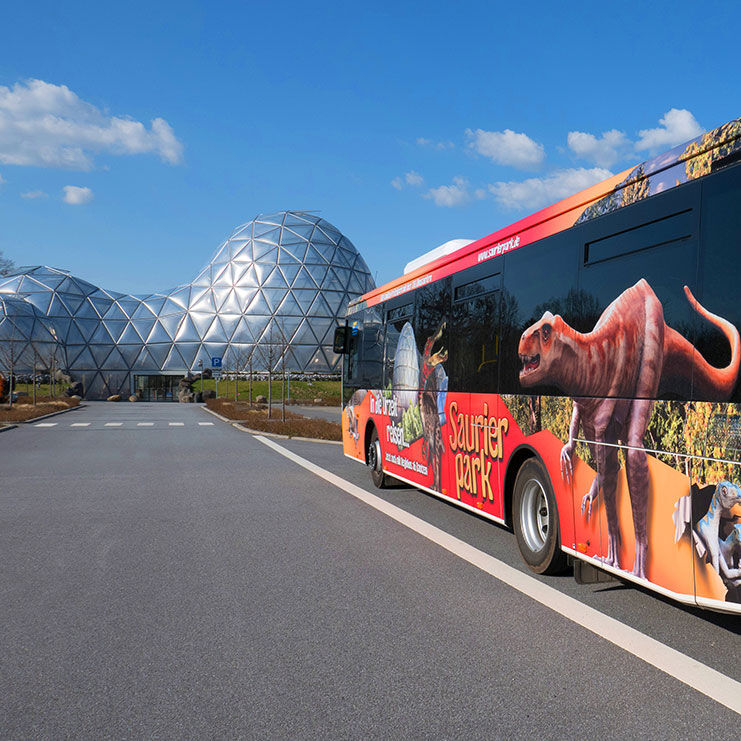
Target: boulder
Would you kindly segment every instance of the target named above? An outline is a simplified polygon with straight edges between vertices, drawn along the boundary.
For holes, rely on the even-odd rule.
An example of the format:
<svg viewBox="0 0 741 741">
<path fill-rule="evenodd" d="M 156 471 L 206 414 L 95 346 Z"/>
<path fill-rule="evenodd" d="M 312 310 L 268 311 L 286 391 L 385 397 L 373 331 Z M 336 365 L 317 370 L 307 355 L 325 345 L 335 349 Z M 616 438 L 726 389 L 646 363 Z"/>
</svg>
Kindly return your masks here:
<svg viewBox="0 0 741 741">
<path fill-rule="evenodd" d="M 216 398 L 216 394 L 214 390 L 210 389 L 207 389 L 203 391 L 202 396 L 204 402 L 208 399 L 214 399 Z"/>
<path fill-rule="evenodd" d="M 319 397 L 313 399 L 313 403 L 316 404 L 321 404 L 323 400 Z"/>
<path fill-rule="evenodd" d="M 259 404 L 263 404 L 267 403 L 267 398 L 263 395 L 257 395 L 255 399 L 255 403 Z"/>
<path fill-rule="evenodd" d="M 129 402 L 137 402 L 139 399 L 137 395 L 133 394 L 128 397 Z"/>
<path fill-rule="evenodd" d="M 186 387 L 178 390 L 178 401 L 181 403 L 190 403 L 194 402 L 195 396 L 189 389 L 190 388 Z"/>
<path fill-rule="evenodd" d="M 119 394 L 115 394 L 110 396 L 107 398 L 107 401 L 112 402 L 119 402 L 121 401 L 121 397 Z"/>
</svg>

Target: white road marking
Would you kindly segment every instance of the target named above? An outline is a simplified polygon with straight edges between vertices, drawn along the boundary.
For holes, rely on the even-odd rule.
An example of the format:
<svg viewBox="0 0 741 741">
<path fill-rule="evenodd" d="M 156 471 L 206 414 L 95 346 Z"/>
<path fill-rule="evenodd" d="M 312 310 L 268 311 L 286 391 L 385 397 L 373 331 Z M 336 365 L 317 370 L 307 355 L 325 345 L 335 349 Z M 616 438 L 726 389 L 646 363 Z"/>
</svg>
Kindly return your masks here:
<svg viewBox="0 0 741 741">
<path fill-rule="evenodd" d="M 141 422 L 137 423 L 137 426 L 142 427 L 149 427 L 154 426 L 154 423 L 152 422 Z"/>
<path fill-rule="evenodd" d="M 266 437 L 254 435 L 257 440 L 311 472 L 508 585 L 563 616 L 737 713 L 741 715 L 741 683 L 607 615 L 600 612 L 452 536 L 440 529 L 374 495 L 305 459 Z"/>
<path fill-rule="evenodd" d="M 82 423 L 71 423 L 70 427 L 87 427 L 91 424 L 89 422 L 86 422 Z"/>
<path fill-rule="evenodd" d="M 169 422 L 169 426 L 184 426 L 184 423 L 182 422 Z"/>
<path fill-rule="evenodd" d="M 123 425 L 123 423 L 121 422 L 109 422 L 104 424 L 105 427 L 119 427 Z"/>
<path fill-rule="evenodd" d="M 56 426 L 58 424 L 55 422 L 51 423 L 38 423 L 33 426 L 38 427 L 47 428 Z"/>
<path fill-rule="evenodd" d="M 214 426 L 214 423 L 212 422 L 198 422 L 199 426 Z"/>
</svg>

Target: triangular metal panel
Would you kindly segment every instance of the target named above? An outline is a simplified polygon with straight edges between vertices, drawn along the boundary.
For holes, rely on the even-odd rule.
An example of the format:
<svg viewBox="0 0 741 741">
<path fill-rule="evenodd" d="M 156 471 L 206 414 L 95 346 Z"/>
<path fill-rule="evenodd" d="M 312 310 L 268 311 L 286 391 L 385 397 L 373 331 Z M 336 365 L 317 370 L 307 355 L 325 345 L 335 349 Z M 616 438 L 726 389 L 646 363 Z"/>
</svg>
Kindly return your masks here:
<svg viewBox="0 0 741 741">
<path fill-rule="evenodd" d="M 191 289 L 190 284 L 173 290 L 167 295 L 170 301 L 174 302 L 182 308 L 186 308 L 189 304 L 191 295 Z"/>
<path fill-rule="evenodd" d="M 90 345 L 89 348 L 95 361 L 95 366 L 93 367 L 101 368 L 106 359 L 113 349 L 113 344 L 104 344 L 102 345 Z"/>
<path fill-rule="evenodd" d="M 130 321 L 126 326 L 118 341 L 119 344 L 129 344 L 136 343 L 141 345 L 144 340 L 147 336 L 148 332 L 145 333 L 143 337 L 138 333 L 133 324 Z"/>
<path fill-rule="evenodd" d="M 278 311 L 281 316 L 302 316 L 304 313 L 291 292 L 287 292 L 287 294 L 280 306 Z"/>
<path fill-rule="evenodd" d="M 125 364 L 125 368 L 132 368 L 141 350 L 141 344 L 119 344 L 116 349 L 120 352 Z"/>
<path fill-rule="evenodd" d="M 155 322 L 154 318 L 150 319 L 143 319 L 133 319 L 132 324 L 140 336 L 145 340 L 148 338 L 156 322 Z"/>
<path fill-rule="evenodd" d="M 114 347 L 100 367 L 106 370 L 121 370 L 128 369 L 128 365 L 122 356 L 117 347 Z"/>
<path fill-rule="evenodd" d="M 193 358 L 194 358 L 199 346 L 197 343 L 184 343 L 177 346 L 173 345 L 167 358 L 163 366 L 163 370 L 190 370 L 193 366 Z"/>
<path fill-rule="evenodd" d="M 194 311 L 188 313 L 198 333 L 198 339 L 202 341 L 215 319 L 215 313 L 202 313 Z"/>
<path fill-rule="evenodd" d="M 306 344 L 316 346 L 318 342 L 317 338 L 312 331 L 310 323 L 308 320 L 304 320 L 294 334 L 291 344 L 308 345 Z"/>
<path fill-rule="evenodd" d="M 127 315 L 126 315 L 116 301 L 108 309 L 105 314 L 104 319 L 122 320 L 124 321 L 128 319 Z"/>
<path fill-rule="evenodd" d="M 323 295 L 332 315 L 337 317 L 344 316 L 344 309 L 347 307 L 343 300 L 345 294 L 338 291 L 323 291 Z"/>
<path fill-rule="evenodd" d="M 309 315 L 313 317 L 332 317 L 334 315 L 324 299 L 321 293 L 316 296 L 309 312 Z"/>
<path fill-rule="evenodd" d="M 133 298 L 120 298 L 117 302 L 121 308 L 128 317 L 132 317 L 142 302 L 138 300 Z"/>
<path fill-rule="evenodd" d="M 285 287 L 281 289 L 277 288 L 273 288 L 263 287 L 262 290 L 263 295 L 270 308 L 271 315 L 277 311 L 278 307 L 287 293 L 288 289 Z"/>
<path fill-rule="evenodd" d="M 259 290 L 257 290 L 252 300 L 246 308 L 244 313 L 258 316 L 263 315 L 263 316 L 267 315 L 268 316 L 272 313 L 265 299 Z"/>
<path fill-rule="evenodd" d="M 312 264 L 325 265 L 330 263 L 331 261 L 326 258 L 316 249 L 311 244 L 307 248 L 304 259 L 304 263 L 308 265 Z"/>
<path fill-rule="evenodd" d="M 189 310 L 194 311 L 208 312 L 212 313 L 216 311 L 216 306 L 213 299 L 212 291 L 209 289 L 202 293 L 199 297 L 192 301 Z"/>
<path fill-rule="evenodd" d="M 277 247 L 275 242 L 266 242 L 259 240 L 254 240 L 252 244 L 253 261 L 263 260 L 273 252 L 277 257 Z"/>
<path fill-rule="evenodd" d="M 158 343 L 156 344 L 149 344 L 147 348 L 154 362 L 154 366 L 159 369 L 164 369 L 164 366 L 170 352 L 172 345 L 167 343 Z"/>
<path fill-rule="evenodd" d="M 97 327 L 91 338 L 90 342 L 100 344 L 105 344 L 112 345 L 115 341 L 102 322 L 99 322 Z"/>
<path fill-rule="evenodd" d="M 210 325 L 205 332 L 202 333 L 202 339 L 207 342 L 226 342 L 228 339 L 220 322 L 218 316 L 214 316 Z"/>
<path fill-rule="evenodd" d="M 230 314 L 220 313 L 218 317 L 222 327 L 222 336 L 229 340 L 230 340 L 242 317 L 240 314 Z"/>
<path fill-rule="evenodd" d="M 73 358 L 70 353 L 68 356 L 68 361 L 70 369 L 93 369 L 98 367 L 96 361 L 93 357 L 88 347 L 85 346 L 77 350 Z"/>
<path fill-rule="evenodd" d="M 301 309 L 304 314 L 308 313 L 317 293 L 317 289 L 309 290 L 301 290 L 293 288 L 291 292 L 297 301 Z"/>
<path fill-rule="evenodd" d="M 263 288 L 275 288 L 284 289 L 288 288 L 285 278 L 277 265 L 262 283 Z"/>
<path fill-rule="evenodd" d="M 305 245 L 297 245 L 297 248 L 294 252 L 293 245 L 281 245 L 278 254 L 278 264 L 281 265 L 301 265 L 300 264 L 305 253 Z"/>
<path fill-rule="evenodd" d="M 316 290 L 318 287 L 315 281 L 314 281 L 306 267 L 302 267 L 294 279 L 291 287 L 298 289 L 311 289 Z"/>
<path fill-rule="evenodd" d="M 71 316 L 76 314 L 78 310 L 85 300 L 85 295 L 66 293 L 61 294 L 57 291 L 57 298 L 60 298 L 66 309 L 66 312 Z"/>
<path fill-rule="evenodd" d="M 236 289 L 232 289 L 224 299 L 218 309 L 220 315 L 227 313 L 241 313 L 241 305 L 239 293 Z"/>
<path fill-rule="evenodd" d="M 196 342 L 200 340 L 200 336 L 190 314 L 186 314 L 183 318 L 178 328 L 174 338 L 178 343 L 183 342 Z"/>
<path fill-rule="evenodd" d="M 163 315 L 158 318 L 158 323 L 165 332 L 165 337 L 161 338 L 171 340 L 175 338 L 178 329 L 183 318 L 182 314 L 177 315 Z"/>
<path fill-rule="evenodd" d="M 104 316 L 110 308 L 113 303 L 112 299 L 105 297 L 89 296 L 88 300 L 94 307 L 97 313 L 100 317 Z"/>
<path fill-rule="evenodd" d="M 252 343 L 254 339 L 254 334 L 253 332 L 255 321 L 259 318 L 255 317 L 241 317 L 240 321 L 237 326 L 232 335 L 231 341 L 235 343 Z"/>
<path fill-rule="evenodd" d="M 135 318 L 145 318 L 158 315 L 164 302 L 164 297 L 160 296 L 149 296 L 141 304 L 134 313 Z"/>
<path fill-rule="evenodd" d="M 142 348 L 141 351 L 131 366 L 133 370 L 150 370 L 152 371 L 159 370 L 160 366 L 152 356 L 147 348 Z"/>
<path fill-rule="evenodd" d="M 111 336 L 112 336 L 115 342 L 118 342 L 128 323 L 127 320 L 120 321 L 116 320 L 104 319 L 103 323 Z"/>
</svg>

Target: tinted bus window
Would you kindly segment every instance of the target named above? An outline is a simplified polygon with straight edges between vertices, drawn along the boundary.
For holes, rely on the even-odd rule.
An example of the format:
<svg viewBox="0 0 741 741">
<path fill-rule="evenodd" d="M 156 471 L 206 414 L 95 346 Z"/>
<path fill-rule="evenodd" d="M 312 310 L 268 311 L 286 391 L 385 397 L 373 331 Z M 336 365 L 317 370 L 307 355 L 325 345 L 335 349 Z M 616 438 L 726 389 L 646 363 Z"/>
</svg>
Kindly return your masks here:
<svg viewBox="0 0 741 741">
<path fill-rule="evenodd" d="M 555 387 L 547 384 L 534 387 L 522 387 L 519 378 L 521 367 L 518 348 L 522 333 L 540 319 L 546 311 L 561 315 L 572 326 L 583 327 L 585 323 L 577 318 L 596 309 L 591 300 L 578 292 L 575 279 L 580 252 L 576 228 L 565 234 L 559 234 L 537 243 L 507 254 L 504 258 L 504 287 L 501 293 L 500 312 L 501 331 L 500 372 L 500 392 L 510 394 L 524 393 L 541 394 L 561 393 Z"/>
<path fill-rule="evenodd" d="M 499 359 L 499 297 L 502 275 L 498 272 L 491 274 L 492 267 L 487 265 L 488 275 L 476 270 L 480 274 L 474 278 L 474 271 L 468 269 L 454 278 L 451 330 L 451 356 L 449 366 L 451 391 L 484 392 L 492 393 L 498 391 Z"/>
</svg>

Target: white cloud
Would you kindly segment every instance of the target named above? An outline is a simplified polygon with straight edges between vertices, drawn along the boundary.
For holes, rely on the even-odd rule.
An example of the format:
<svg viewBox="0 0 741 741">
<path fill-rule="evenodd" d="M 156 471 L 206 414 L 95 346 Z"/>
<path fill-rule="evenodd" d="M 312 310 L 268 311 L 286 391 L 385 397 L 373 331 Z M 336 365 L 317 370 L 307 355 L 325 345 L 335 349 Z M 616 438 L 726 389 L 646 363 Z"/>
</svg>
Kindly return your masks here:
<svg viewBox="0 0 741 741">
<path fill-rule="evenodd" d="M 0 86 L 0 163 L 86 170 L 93 168 L 93 155 L 103 152 L 118 155 L 154 153 L 170 164 L 177 164 L 183 161 L 183 147 L 168 123 L 162 118 L 152 119 L 150 127 L 130 117 L 109 116 L 93 105 L 83 100 L 64 85 L 55 85 L 38 79 L 16 84 L 11 88 Z"/>
<path fill-rule="evenodd" d="M 470 194 L 467 180 L 462 177 L 458 176 L 453 178 L 453 185 L 445 185 L 430 189 L 423 197 L 428 199 L 432 199 L 435 205 L 443 207 L 453 207 L 463 205 L 471 200 L 471 194 Z"/>
<path fill-rule="evenodd" d="M 585 159 L 594 164 L 603 167 L 610 167 L 625 155 L 629 149 L 631 144 L 625 133 L 616 129 L 613 129 L 602 133 L 602 137 L 598 138 L 588 132 L 570 131 L 567 138 L 568 146 L 578 157 Z"/>
<path fill-rule="evenodd" d="M 521 181 L 498 182 L 488 186 L 491 193 L 500 205 L 508 209 L 521 209 L 526 208 L 533 210 L 543 207 L 575 193 L 611 176 L 611 171 L 600 168 L 576 168 L 570 169 L 558 170 L 543 178 L 532 178 Z"/>
<path fill-rule="evenodd" d="M 39 190 L 30 191 L 26 192 L 20 194 L 21 198 L 28 199 L 32 199 L 43 198 L 47 197 L 48 194 L 43 191 Z"/>
<path fill-rule="evenodd" d="M 634 145 L 637 151 L 649 150 L 651 152 L 656 152 L 670 148 L 694 138 L 703 133 L 703 129 L 689 110 L 672 108 L 659 119 L 660 127 L 639 131 L 640 140 Z"/>
<path fill-rule="evenodd" d="M 507 128 L 502 132 L 466 129 L 465 133 L 468 148 L 490 159 L 497 164 L 510 166 L 520 169 L 531 169 L 541 164 L 545 157 L 544 147 L 523 133 L 517 133 Z"/>
<path fill-rule="evenodd" d="M 428 147 L 438 150 L 442 150 L 453 149 L 456 145 L 451 141 L 436 141 L 422 137 L 417 137 L 416 143 L 421 146 Z"/>
<path fill-rule="evenodd" d="M 93 193 L 91 189 L 87 187 L 81 187 L 69 185 L 63 187 L 64 194 L 63 199 L 67 204 L 74 205 L 83 205 L 90 202 L 93 198 Z"/>
<path fill-rule="evenodd" d="M 391 181 L 391 186 L 398 190 L 402 190 L 405 185 L 416 187 L 423 185 L 424 179 L 420 174 L 414 171 L 406 172 L 402 179 L 401 175 L 396 177 Z"/>
</svg>

